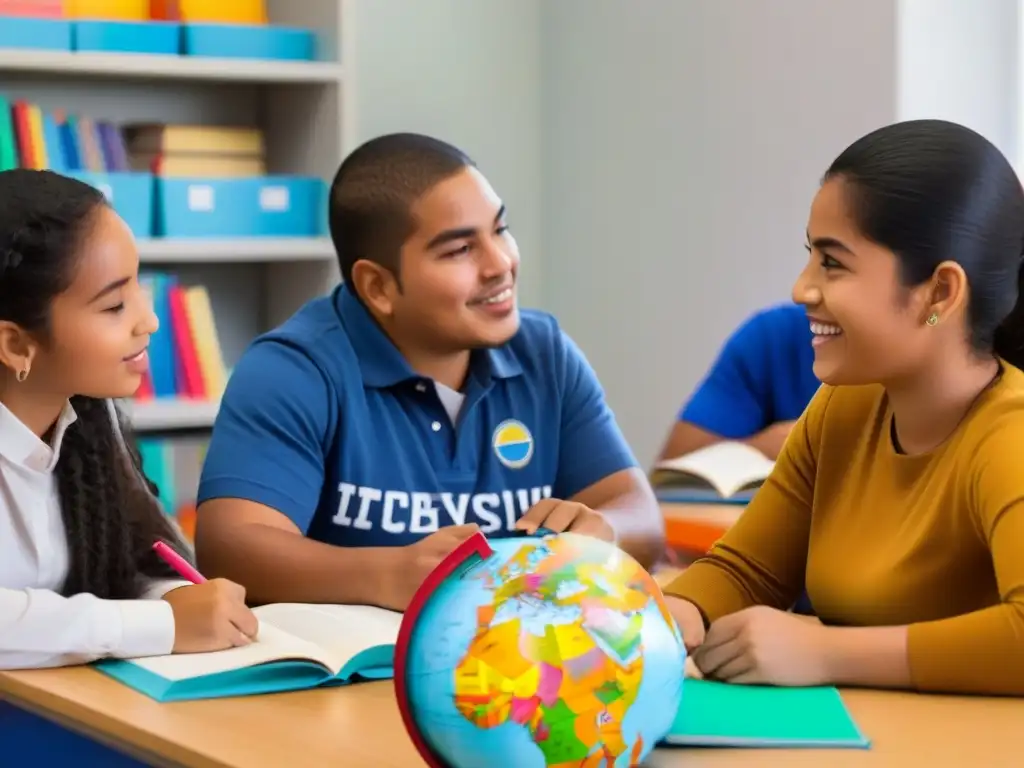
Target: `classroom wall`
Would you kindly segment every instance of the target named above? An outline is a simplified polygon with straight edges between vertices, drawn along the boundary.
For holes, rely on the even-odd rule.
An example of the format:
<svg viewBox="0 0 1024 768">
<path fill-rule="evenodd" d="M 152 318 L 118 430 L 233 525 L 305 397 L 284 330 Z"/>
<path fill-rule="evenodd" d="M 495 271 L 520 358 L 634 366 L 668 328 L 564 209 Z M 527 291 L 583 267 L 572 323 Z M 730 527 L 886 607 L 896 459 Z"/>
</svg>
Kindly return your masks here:
<svg viewBox="0 0 1024 768">
<path fill-rule="evenodd" d="M 728 0 L 644 0 L 561 0 L 543 4 L 545 181 L 545 301 L 586 352 L 607 390 L 607 395 L 642 462 L 651 461 L 679 405 L 711 361 L 724 337 L 754 308 L 785 299 L 806 255 L 802 247 L 808 207 L 820 176 L 833 156 L 854 138 L 894 118 L 895 6 L 882 0 Z"/>
<path fill-rule="evenodd" d="M 1016 162 L 1019 149 L 1018 126 L 1020 122 L 1018 39 L 1020 35 L 1019 4 L 1016 0 L 901 0 L 897 10 L 897 110 L 901 119 L 924 117 L 946 118 L 965 124 L 983 134 Z"/>
<path fill-rule="evenodd" d="M 520 293 L 525 305 L 542 303 L 541 178 L 541 75 L 540 0 L 369 0 L 358 3 L 355 40 L 357 102 L 356 129 L 360 140 L 391 131 L 409 130 L 432 134 L 458 145 L 472 155 L 506 203 L 523 258 Z"/>
</svg>

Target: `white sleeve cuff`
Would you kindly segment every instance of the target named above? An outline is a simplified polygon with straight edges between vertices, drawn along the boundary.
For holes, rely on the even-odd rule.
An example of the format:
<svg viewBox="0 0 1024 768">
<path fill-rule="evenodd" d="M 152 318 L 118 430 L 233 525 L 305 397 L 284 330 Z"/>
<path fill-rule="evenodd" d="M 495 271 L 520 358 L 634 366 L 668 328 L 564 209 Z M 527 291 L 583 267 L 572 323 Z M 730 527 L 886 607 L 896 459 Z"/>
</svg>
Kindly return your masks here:
<svg viewBox="0 0 1024 768">
<path fill-rule="evenodd" d="M 175 637 L 175 626 L 173 613 L 170 603 L 160 599 L 117 601 L 122 625 L 121 640 L 117 648 L 110 655 L 117 658 L 130 658 L 166 655 L 172 653 Z"/>
<path fill-rule="evenodd" d="M 173 579 L 152 580 L 143 592 L 142 599 L 153 600 L 163 598 L 168 592 L 181 587 L 192 586 L 191 582 L 185 580 Z"/>
</svg>

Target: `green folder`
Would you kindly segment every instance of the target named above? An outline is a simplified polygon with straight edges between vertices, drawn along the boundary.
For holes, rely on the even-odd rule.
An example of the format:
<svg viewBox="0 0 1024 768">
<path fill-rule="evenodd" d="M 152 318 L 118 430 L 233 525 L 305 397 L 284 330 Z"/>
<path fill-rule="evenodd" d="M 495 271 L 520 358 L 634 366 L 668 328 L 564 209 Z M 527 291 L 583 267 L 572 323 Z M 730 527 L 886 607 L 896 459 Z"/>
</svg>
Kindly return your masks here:
<svg viewBox="0 0 1024 768">
<path fill-rule="evenodd" d="M 850 715 L 837 689 L 830 687 L 797 688 L 741 685 L 693 679 L 684 681 L 681 705 L 669 734 L 664 738 L 664 744 L 670 746 L 862 748 L 870 748 L 870 741 L 862 734 Z"/>
</svg>

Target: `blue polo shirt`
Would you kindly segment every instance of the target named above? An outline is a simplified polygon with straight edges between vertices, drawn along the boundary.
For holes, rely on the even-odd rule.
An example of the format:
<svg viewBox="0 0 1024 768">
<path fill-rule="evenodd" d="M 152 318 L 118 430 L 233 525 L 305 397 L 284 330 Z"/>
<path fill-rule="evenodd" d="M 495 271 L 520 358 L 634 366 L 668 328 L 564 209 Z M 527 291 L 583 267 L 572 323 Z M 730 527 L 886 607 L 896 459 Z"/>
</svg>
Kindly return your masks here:
<svg viewBox="0 0 1024 768">
<path fill-rule="evenodd" d="M 788 303 L 761 310 L 753 315 L 729 338 L 709 372 L 680 412 L 679 419 L 728 439 L 744 439 L 777 422 L 795 420 L 801 415 L 821 384 L 813 372 L 812 335 L 804 306 Z"/>
<path fill-rule="evenodd" d="M 199 487 L 199 503 L 222 496 L 251 500 L 281 511 L 311 538 L 341 546 L 405 546 L 445 526 L 475 522 L 492 538 L 510 535 L 518 518 L 542 497 L 569 498 L 607 476 L 636 465 L 588 362 L 550 314 L 523 310 L 519 332 L 503 347 L 473 352 L 459 417 L 453 425 L 432 381 L 416 374 L 358 299 L 343 285 L 329 296 L 311 301 L 280 328 L 258 338 L 243 355 L 230 378 L 212 433 Z"/>
</svg>

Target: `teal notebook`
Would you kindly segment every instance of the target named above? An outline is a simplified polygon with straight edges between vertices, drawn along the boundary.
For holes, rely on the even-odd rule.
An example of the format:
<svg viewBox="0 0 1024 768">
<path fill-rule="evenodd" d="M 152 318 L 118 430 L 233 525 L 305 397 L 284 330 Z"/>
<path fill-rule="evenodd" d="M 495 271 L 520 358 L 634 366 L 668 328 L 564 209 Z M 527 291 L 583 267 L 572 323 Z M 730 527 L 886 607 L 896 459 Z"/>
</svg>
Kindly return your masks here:
<svg viewBox="0 0 1024 768">
<path fill-rule="evenodd" d="M 681 706 L 671 730 L 664 740 L 665 745 L 683 746 L 867 748 L 871 745 L 852 719 L 838 691 L 830 687 L 796 688 L 738 685 L 694 679 L 684 681 Z"/>
<path fill-rule="evenodd" d="M 369 606 L 338 605 L 272 604 L 253 609 L 260 622 L 258 640 L 248 646 L 209 653 L 183 654 L 127 660 L 105 660 L 95 664 L 98 670 L 161 702 L 253 695 L 345 684 L 361 680 L 393 677 L 393 654 L 403 614 Z"/>
</svg>

